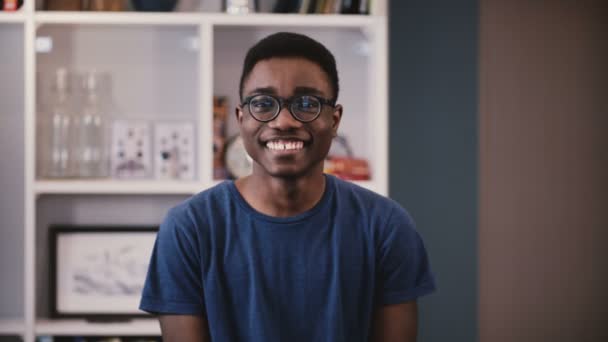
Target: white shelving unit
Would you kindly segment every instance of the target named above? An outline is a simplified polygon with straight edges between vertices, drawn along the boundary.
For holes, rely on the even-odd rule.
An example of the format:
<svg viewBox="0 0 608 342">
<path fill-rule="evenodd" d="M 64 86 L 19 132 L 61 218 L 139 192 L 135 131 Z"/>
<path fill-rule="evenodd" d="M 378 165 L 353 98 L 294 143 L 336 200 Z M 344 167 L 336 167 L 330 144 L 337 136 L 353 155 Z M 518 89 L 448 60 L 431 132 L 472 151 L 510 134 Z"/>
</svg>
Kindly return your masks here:
<svg viewBox="0 0 608 342">
<path fill-rule="evenodd" d="M 41 320 L 36 321 L 36 335 L 70 335 L 81 336 L 86 335 L 109 336 L 133 336 L 160 335 L 160 328 L 157 319 L 135 319 L 127 322 L 101 323 L 93 323 L 82 320 Z"/>
<path fill-rule="evenodd" d="M 4 320 L 0 320 L 0 335 L 14 335 L 19 336 L 23 335 L 25 330 L 24 327 L 23 320 L 10 320 L 6 319 Z"/>
<path fill-rule="evenodd" d="M 22 9 L 14 13 L 0 13 L 0 91 L 0 113 L 3 127 L 0 136 L 10 132 L 16 149 L 1 152 L 12 154 L 14 163 L 24 165 L 16 167 L 4 163 L 0 168 L 0 184 L 12 184 L 20 195 L 14 205 L 0 213 L 12 215 L 11 225 L 0 229 L 0 257 L 17 262 L 0 264 L 1 284 L 4 294 L 0 296 L 0 335 L 19 335 L 29 342 L 42 335 L 159 335 L 160 331 L 156 320 L 143 319 L 120 323 L 92 323 L 82 320 L 57 320 L 49 317 L 48 225 L 52 223 L 87 224 L 157 224 L 170 206 L 220 182 L 212 178 L 212 112 L 214 95 L 227 96 L 230 109 L 236 104 L 238 80 L 245 51 L 264 35 L 281 30 L 305 33 L 327 45 L 336 56 L 341 82 L 340 102 L 345 110 L 340 132 L 348 138 L 356 155 L 368 159 L 372 170 L 372 180 L 357 183 L 382 194 L 388 194 L 388 61 L 386 0 L 372 2 L 371 15 L 306 15 L 265 13 L 235 16 L 217 12 L 221 2 L 211 5 L 216 11 L 156 13 L 46 12 L 35 10 L 33 1 L 26 1 Z M 123 180 L 53 180 L 36 178 L 36 150 L 37 96 L 42 84 L 39 77 L 60 66 L 77 69 L 98 68 L 110 71 L 114 81 L 113 95 L 122 117 L 151 120 L 180 119 L 195 122 L 198 148 L 195 179 L 191 181 Z M 51 47 L 39 48 L 40 39 L 52 42 Z M 236 123 L 229 122 L 228 133 L 236 133 Z"/>
<path fill-rule="evenodd" d="M 87 181 L 76 180 L 72 181 L 39 181 L 34 184 L 36 195 L 53 194 L 150 194 L 165 194 L 169 195 L 190 194 L 194 194 L 204 189 L 209 187 L 209 185 L 187 181 L 181 182 L 146 180 L 129 181 L 111 180 Z"/>
</svg>

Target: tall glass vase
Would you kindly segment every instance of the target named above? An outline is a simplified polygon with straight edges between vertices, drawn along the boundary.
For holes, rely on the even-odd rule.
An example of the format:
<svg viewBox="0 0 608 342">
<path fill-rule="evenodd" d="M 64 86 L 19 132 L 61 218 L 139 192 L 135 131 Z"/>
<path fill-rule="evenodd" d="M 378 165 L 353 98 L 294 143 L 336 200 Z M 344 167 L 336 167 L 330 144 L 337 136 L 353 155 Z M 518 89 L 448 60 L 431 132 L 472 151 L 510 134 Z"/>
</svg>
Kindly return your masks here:
<svg viewBox="0 0 608 342">
<path fill-rule="evenodd" d="M 81 86 L 82 98 L 79 114 L 74 126 L 76 133 L 76 152 L 77 176 L 85 178 L 96 177 L 106 177 L 109 175 L 108 132 L 108 122 L 110 115 L 111 102 L 110 89 L 111 85 L 109 74 L 92 70 L 88 71 L 83 74 Z"/>
<path fill-rule="evenodd" d="M 75 163 L 73 150 L 74 142 L 73 128 L 76 116 L 74 112 L 76 108 L 73 95 L 74 75 L 64 68 L 59 68 L 54 73 L 50 83 L 49 91 L 38 106 L 37 131 L 38 168 L 40 177 L 47 178 L 62 178 L 75 176 Z"/>
</svg>

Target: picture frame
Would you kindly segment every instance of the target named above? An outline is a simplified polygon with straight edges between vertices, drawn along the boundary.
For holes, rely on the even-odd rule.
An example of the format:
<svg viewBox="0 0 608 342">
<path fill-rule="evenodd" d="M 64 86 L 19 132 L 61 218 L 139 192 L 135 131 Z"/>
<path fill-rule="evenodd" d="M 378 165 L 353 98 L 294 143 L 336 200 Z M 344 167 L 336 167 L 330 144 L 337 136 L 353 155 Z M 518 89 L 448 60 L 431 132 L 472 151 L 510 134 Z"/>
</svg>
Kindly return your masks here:
<svg viewBox="0 0 608 342">
<path fill-rule="evenodd" d="M 145 120 L 115 120 L 112 124 L 112 139 L 110 156 L 111 172 L 112 177 L 118 179 L 142 179 L 152 177 L 152 147 L 150 122 Z"/>
<path fill-rule="evenodd" d="M 195 162 L 196 148 L 194 123 L 189 121 L 163 121 L 154 123 L 154 174 L 156 179 L 167 180 L 194 180 L 195 174 Z"/>
<path fill-rule="evenodd" d="M 156 226 L 97 226 L 51 225 L 49 229 L 50 255 L 49 277 L 50 281 L 50 313 L 52 318 L 82 318 L 92 320 L 111 320 L 150 317 L 150 315 L 138 309 L 140 299 L 151 255 L 158 230 Z"/>
</svg>

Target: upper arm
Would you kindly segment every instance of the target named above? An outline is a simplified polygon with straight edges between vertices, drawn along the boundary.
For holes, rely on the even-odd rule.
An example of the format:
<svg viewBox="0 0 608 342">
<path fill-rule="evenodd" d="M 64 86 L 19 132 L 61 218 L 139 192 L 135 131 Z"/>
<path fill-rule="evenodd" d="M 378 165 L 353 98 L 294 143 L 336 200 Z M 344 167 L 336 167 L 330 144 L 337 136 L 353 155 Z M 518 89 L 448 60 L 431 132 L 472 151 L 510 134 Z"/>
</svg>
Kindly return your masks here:
<svg viewBox="0 0 608 342">
<path fill-rule="evenodd" d="M 401 208 L 397 208 L 392 211 L 385 227 L 381 228 L 377 245 L 377 254 L 376 258 L 377 268 L 376 272 L 378 304 L 383 305 L 403 303 L 413 301 L 420 297 L 435 291 L 435 283 L 424 244 L 414 225 L 413 221 L 406 211 Z"/>
<path fill-rule="evenodd" d="M 417 335 L 417 329 L 418 313 L 416 300 L 410 302 L 380 306 L 375 310 L 373 318 L 372 335 L 372 342 L 415 342 Z"/>
<path fill-rule="evenodd" d="M 202 316 L 184 315 L 160 315 L 159 319 L 162 333 L 163 341 L 168 342 L 207 342 L 211 341 L 209 333 L 208 323 L 206 318 Z"/>
<path fill-rule="evenodd" d="M 156 314 L 199 315 L 204 315 L 205 308 L 202 269 L 199 240 L 194 228 L 183 222 L 178 222 L 169 214 L 161 226 L 152 253 L 140 304 L 140 309 Z"/>
<path fill-rule="evenodd" d="M 414 222 L 406 211 L 401 208 L 396 208 L 389 217 L 387 224 L 381 232 L 377 252 L 377 269 L 376 278 L 378 287 L 376 291 L 376 301 L 377 305 L 373 313 L 372 328 L 372 342 L 416 342 L 418 314 L 416 298 L 433 292 L 435 288 L 435 281 L 430 266 L 424 243 L 415 228 Z"/>
</svg>

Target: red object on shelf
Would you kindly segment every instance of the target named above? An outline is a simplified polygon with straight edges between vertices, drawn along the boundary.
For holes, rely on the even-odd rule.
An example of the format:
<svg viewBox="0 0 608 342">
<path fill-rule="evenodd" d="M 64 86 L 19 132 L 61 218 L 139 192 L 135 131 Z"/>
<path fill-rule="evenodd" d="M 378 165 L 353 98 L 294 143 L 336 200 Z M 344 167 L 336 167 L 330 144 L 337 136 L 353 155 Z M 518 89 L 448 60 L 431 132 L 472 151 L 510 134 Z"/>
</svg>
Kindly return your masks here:
<svg viewBox="0 0 608 342">
<path fill-rule="evenodd" d="M 0 3 L 3 3 L 2 8 L 3 11 L 14 11 L 18 10 L 21 6 L 23 2 L 22 0 L 21 1 L 15 0 L 3 0 L 5 1 L 0 1 Z"/>
<path fill-rule="evenodd" d="M 342 179 L 351 180 L 370 180 L 370 169 L 367 160 L 348 157 L 328 157 L 325 162 L 324 171 L 325 173 L 332 174 Z"/>
</svg>

